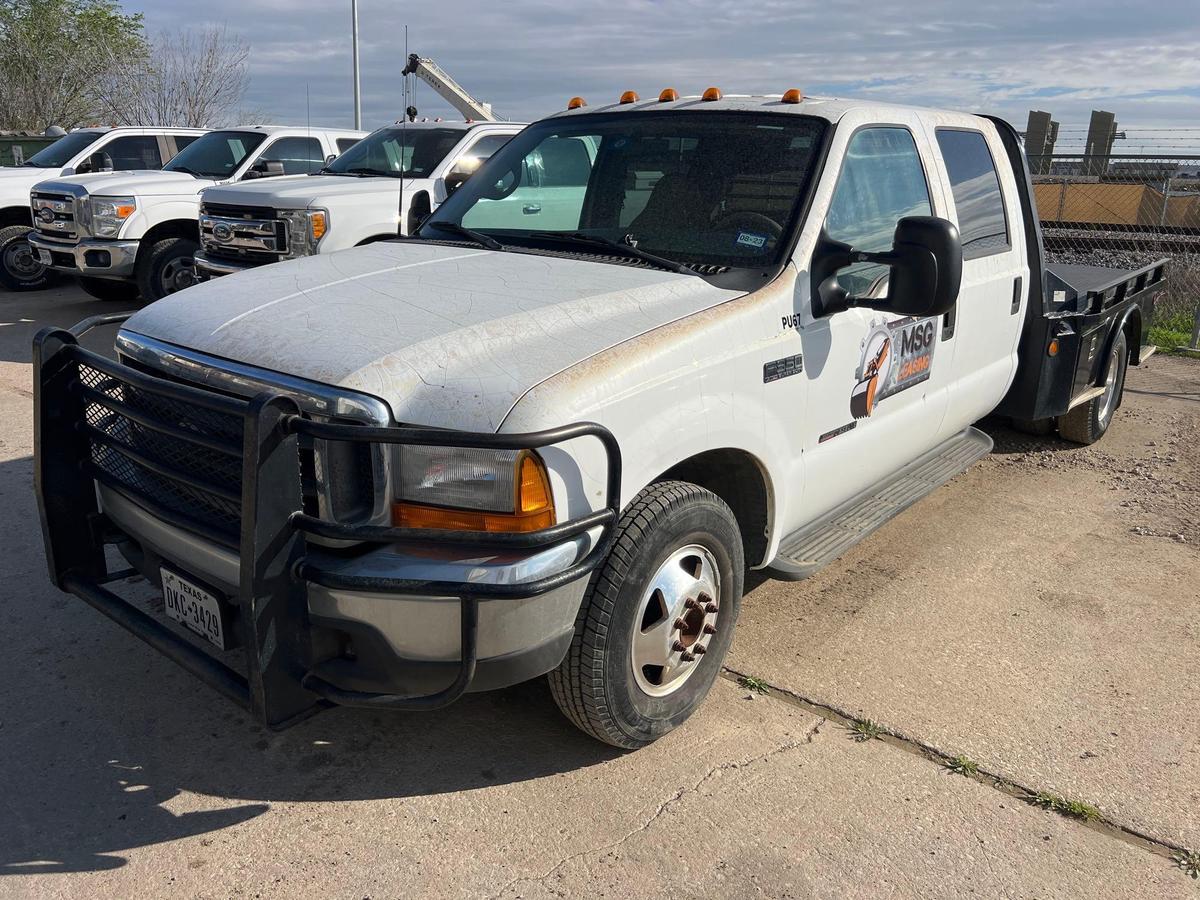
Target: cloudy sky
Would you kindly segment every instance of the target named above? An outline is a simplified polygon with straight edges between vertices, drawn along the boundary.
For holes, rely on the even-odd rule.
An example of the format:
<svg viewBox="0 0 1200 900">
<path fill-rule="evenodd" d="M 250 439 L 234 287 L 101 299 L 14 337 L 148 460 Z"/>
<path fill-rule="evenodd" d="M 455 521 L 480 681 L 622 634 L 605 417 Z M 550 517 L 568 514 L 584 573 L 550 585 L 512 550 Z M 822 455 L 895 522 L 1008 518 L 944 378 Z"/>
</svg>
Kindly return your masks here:
<svg viewBox="0 0 1200 900">
<path fill-rule="evenodd" d="M 692 94 L 713 83 L 730 92 L 776 92 L 795 85 L 812 94 L 868 96 L 1004 114 L 1023 126 L 1029 108 L 1049 109 L 1064 126 L 1058 149 L 1080 145 L 1090 109 L 1114 110 L 1121 126 L 1130 128 L 1128 148 L 1154 140 L 1163 150 L 1187 140 L 1197 149 L 1196 134 L 1141 129 L 1200 126 L 1200 11 L 1197 0 L 1014 0 L 984 6 L 976 0 L 903 0 L 869 3 L 793 0 L 739 3 L 734 0 L 610 0 L 588 4 L 523 0 L 452 0 L 445 2 L 359 0 L 364 126 L 375 127 L 400 116 L 405 24 L 411 50 L 434 58 L 466 88 L 509 120 L 528 120 L 561 108 L 572 94 L 581 94 L 594 104 L 613 101 L 626 88 L 649 96 L 667 85 Z M 211 0 L 195 5 L 177 0 L 124 0 L 125 9 L 143 11 L 150 31 L 223 24 L 246 39 L 252 47 L 251 85 L 244 105 L 278 122 L 304 121 L 307 85 L 314 124 L 352 124 L 350 0 Z M 418 86 L 417 104 L 424 115 L 449 112 L 427 86 Z"/>
</svg>

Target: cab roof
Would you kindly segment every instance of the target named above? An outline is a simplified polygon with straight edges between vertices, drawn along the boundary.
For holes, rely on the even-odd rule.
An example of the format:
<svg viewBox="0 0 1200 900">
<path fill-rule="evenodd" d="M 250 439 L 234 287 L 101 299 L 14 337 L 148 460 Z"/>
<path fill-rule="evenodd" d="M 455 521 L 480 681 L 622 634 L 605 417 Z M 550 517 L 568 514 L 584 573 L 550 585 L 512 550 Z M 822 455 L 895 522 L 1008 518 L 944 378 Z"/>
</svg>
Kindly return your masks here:
<svg viewBox="0 0 1200 900">
<path fill-rule="evenodd" d="M 366 131 L 342 128 L 335 128 L 315 125 L 311 126 L 303 125 L 294 126 L 270 124 L 257 124 L 253 125 L 239 125 L 212 130 L 219 131 L 251 131 L 270 135 L 282 132 L 291 132 L 299 134 L 314 132 L 361 137 L 367 135 Z"/>
<path fill-rule="evenodd" d="M 900 110 L 922 114 L 956 115 L 967 116 L 973 114 L 947 110 L 861 99 L 805 96 L 798 102 L 783 102 L 781 92 L 769 94 L 725 94 L 718 100 L 704 100 L 702 95 L 680 96 L 675 100 L 663 102 L 655 94 L 629 103 L 614 102 L 606 105 L 584 106 L 555 113 L 550 118 L 584 115 L 606 112 L 641 112 L 677 110 L 762 112 L 795 114 L 817 117 L 835 123 L 851 110 L 866 110 L 883 118 L 889 110 Z"/>
</svg>

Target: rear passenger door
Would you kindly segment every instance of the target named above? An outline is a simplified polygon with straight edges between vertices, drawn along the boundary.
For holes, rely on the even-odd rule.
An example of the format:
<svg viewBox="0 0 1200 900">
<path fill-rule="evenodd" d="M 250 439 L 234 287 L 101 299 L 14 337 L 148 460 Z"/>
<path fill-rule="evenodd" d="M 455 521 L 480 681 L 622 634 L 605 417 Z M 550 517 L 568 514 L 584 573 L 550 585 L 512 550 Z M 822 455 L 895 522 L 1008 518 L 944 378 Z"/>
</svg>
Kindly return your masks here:
<svg viewBox="0 0 1200 900">
<path fill-rule="evenodd" d="M 158 137 L 153 135 L 124 135 L 111 140 L 99 150 L 111 160 L 112 171 L 160 170 L 164 162 Z"/>
<path fill-rule="evenodd" d="M 949 189 L 947 217 L 958 225 L 963 249 L 962 283 L 955 311 L 946 319 L 955 336 L 954 376 L 943 434 L 948 435 L 983 417 L 1001 401 L 1014 375 L 1028 270 L 1017 198 L 1003 188 L 995 160 L 1007 159 L 992 126 L 981 123 L 981 128 L 935 127 L 931 136 L 939 151 L 938 168 Z"/>
</svg>

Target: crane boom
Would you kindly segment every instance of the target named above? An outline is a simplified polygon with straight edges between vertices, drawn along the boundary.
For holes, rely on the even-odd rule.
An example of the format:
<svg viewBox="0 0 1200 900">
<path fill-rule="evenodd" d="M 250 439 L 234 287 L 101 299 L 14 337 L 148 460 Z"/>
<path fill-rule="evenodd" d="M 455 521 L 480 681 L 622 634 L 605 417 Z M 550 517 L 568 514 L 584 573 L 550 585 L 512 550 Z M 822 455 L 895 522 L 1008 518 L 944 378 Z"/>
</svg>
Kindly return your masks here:
<svg viewBox="0 0 1200 900">
<path fill-rule="evenodd" d="M 401 73 L 402 77 L 413 73 L 431 86 L 434 90 L 467 119 L 482 121 L 498 121 L 489 104 L 475 99 L 446 72 L 431 59 L 423 58 L 414 53 L 409 55 L 407 64 Z"/>
</svg>

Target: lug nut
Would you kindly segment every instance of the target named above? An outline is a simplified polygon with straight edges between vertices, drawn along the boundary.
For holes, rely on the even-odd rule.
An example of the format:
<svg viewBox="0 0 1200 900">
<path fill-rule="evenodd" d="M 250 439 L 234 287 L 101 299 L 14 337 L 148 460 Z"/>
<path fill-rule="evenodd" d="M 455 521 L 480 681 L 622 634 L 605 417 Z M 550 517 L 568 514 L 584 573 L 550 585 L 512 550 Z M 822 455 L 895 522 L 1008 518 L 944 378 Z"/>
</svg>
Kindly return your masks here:
<svg viewBox="0 0 1200 900">
<path fill-rule="evenodd" d="M 706 652 L 706 647 L 700 644 L 696 644 L 693 648 L 693 651 L 695 654 L 702 655 Z"/>
<path fill-rule="evenodd" d="M 709 602 L 705 607 L 705 611 L 708 613 L 716 613 L 718 610 L 718 604 L 715 602 Z"/>
<path fill-rule="evenodd" d="M 686 627 L 686 621 L 681 617 L 674 620 L 674 630 L 679 631 L 683 631 Z"/>
<path fill-rule="evenodd" d="M 686 646 L 683 642 L 679 641 L 675 641 L 672 646 L 673 651 L 678 652 L 683 652 L 687 650 Z"/>
<path fill-rule="evenodd" d="M 685 607 L 689 609 L 698 610 L 702 608 L 702 606 L 697 599 L 689 598 L 685 602 Z"/>
<path fill-rule="evenodd" d="M 703 627 L 704 634 L 712 635 L 716 634 L 717 630 L 713 624 L 709 623 L 705 623 Z"/>
<path fill-rule="evenodd" d="M 681 655 L 681 659 L 686 662 L 694 661 L 696 657 L 693 653 L 689 652 L 683 652 Z"/>
</svg>

